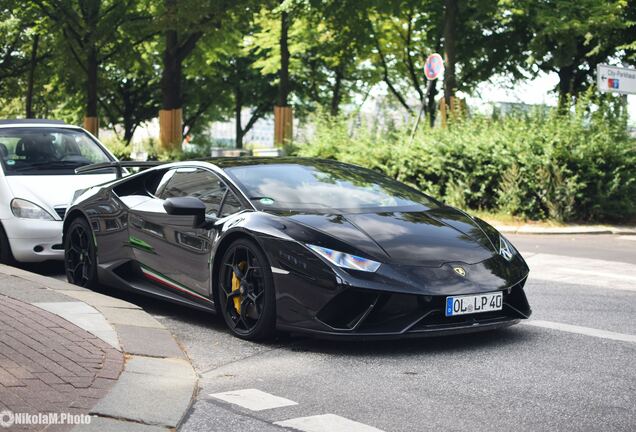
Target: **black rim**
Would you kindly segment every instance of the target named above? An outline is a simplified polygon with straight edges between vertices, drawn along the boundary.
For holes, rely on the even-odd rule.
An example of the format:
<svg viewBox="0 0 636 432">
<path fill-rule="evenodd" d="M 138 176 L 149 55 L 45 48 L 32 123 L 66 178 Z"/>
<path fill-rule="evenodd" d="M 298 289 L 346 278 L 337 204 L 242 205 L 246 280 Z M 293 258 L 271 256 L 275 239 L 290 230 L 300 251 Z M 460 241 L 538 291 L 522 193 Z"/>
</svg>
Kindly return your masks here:
<svg viewBox="0 0 636 432">
<path fill-rule="evenodd" d="M 79 285 L 85 285 L 89 280 L 91 268 L 93 264 L 93 260 L 90 253 L 90 247 L 91 235 L 82 225 L 76 225 L 69 234 L 69 246 L 66 251 L 65 256 L 67 274 L 72 282 Z"/>
<path fill-rule="evenodd" d="M 263 294 L 265 283 L 261 266 L 257 257 L 250 249 L 244 246 L 236 246 L 228 256 L 222 270 L 221 285 L 221 301 L 224 314 L 228 317 L 232 330 L 240 334 L 249 334 L 254 329 L 262 315 L 264 298 Z"/>
</svg>

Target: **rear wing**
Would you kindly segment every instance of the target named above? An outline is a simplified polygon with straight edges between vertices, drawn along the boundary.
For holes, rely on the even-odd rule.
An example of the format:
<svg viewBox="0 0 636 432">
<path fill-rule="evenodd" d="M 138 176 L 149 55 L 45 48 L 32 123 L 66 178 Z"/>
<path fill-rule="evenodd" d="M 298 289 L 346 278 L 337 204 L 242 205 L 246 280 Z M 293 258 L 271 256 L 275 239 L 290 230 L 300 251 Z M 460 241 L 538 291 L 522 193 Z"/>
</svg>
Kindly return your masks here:
<svg viewBox="0 0 636 432">
<path fill-rule="evenodd" d="M 111 168 L 116 170 L 116 178 L 120 180 L 123 176 L 123 169 L 129 167 L 133 167 L 148 168 L 158 166 L 163 164 L 166 162 L 152 161 L 114 161 L 110 162 L 98 163 L 80 167 L 75 169 L 75 173 L 79 174 L 102 170 Z"/>
</svg>

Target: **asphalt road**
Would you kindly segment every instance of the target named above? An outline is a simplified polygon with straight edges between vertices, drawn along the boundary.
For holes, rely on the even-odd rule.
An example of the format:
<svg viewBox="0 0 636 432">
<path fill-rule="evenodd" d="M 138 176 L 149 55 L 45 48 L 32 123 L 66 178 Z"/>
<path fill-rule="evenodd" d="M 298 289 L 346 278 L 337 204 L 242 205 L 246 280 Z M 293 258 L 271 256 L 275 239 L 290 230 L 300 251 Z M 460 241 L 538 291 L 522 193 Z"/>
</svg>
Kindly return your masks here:
<svg viewBox="0 0 636 432">
<path fill-rule="evenodd" d="M 533 312 L 532 320 L 510 328 L 481 334 L 389 342 L 331 342 L 288 336 L 266 345 L 242 341 L 229 335 L 220 319 L 188 309 L 125 293 L 112 293 L 138 304 L 162 321 L 185 346 L 200 376 L 200 392 L 180 431 L 283 431 L 287 425 L 308 431 L 426 431 L 431 430 L 630 431 L 636 428 L 636 237 L 596 236 L 508 236 L 532 267 L 526 290 Z M 59 267 L 37 267 L 42 271 L 55 274 Z"/>
</svg>

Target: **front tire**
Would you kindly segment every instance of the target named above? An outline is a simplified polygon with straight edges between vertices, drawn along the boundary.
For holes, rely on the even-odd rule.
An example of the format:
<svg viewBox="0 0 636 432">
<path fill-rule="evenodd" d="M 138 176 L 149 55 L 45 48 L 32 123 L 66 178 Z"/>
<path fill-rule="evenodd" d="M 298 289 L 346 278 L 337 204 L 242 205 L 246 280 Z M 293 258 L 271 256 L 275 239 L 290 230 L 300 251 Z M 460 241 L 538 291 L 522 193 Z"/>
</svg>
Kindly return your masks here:
<svg viewBox="0 0 636 432">
<path fill-rule="evenodd" d="M 96 248 L 94 243 L 92 230 L 87 221 L 82 218 L 78 218 L 72 221 L 65 236 L 64 241 L 65 257 L 64 255 L 65 269 L 68 282 L 79 286 L 93 289 L 98 287 L 97 270 Z"/>
<path fill-rule="evenodd" d="M 267 258 L 257 244 L 247 239 L 239 239 L 230 244 L 223 255 L 217 283 L 217 291 L 219 302 L 219 312 L 223 317 L 231 332 L 237 337 L 248 340 L 259 341 L 269 339 L 274 335 L 276 316 L 275 293 L 271 271 Z"/>
</svg>

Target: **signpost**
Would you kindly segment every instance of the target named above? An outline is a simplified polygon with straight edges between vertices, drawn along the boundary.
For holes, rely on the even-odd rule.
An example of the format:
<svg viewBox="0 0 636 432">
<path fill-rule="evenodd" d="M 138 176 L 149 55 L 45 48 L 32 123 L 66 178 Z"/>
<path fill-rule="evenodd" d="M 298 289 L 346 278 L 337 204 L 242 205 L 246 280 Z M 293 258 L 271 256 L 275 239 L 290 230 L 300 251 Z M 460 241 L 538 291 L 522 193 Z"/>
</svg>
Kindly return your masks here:
<svg viewBox="0 0 636 432">
<path fill-rule="evenodd" d="M 435 53 L 428 56 L 424 68 L 425 73 L 427 80 L 431 81 L 436 79 L 444 73 L 444 63 L 442 58 L 440 54 Z"/>
<path fill-rule="evenodd" d="M 600 92 L 609 92 L 623 94 L 636 94 L 636 69 L 625 68 L 606 65 L 597 65 L 597 87 Z"/>
<path fill-rule="evenodd" d="M 432 89 L 432 83 L 441 76 L 444 74 L 444 61 L 440 54 L 435 53 L 428 56 L 424 68 L 424 72 L 428 82 L 425 95 L 423 100 L 415 123 L 411 134 L 410 141 L 412 143 L 421 119 L 422 114 L 425 108 L 426 99 L 427 99 Z"/>
</svg>

